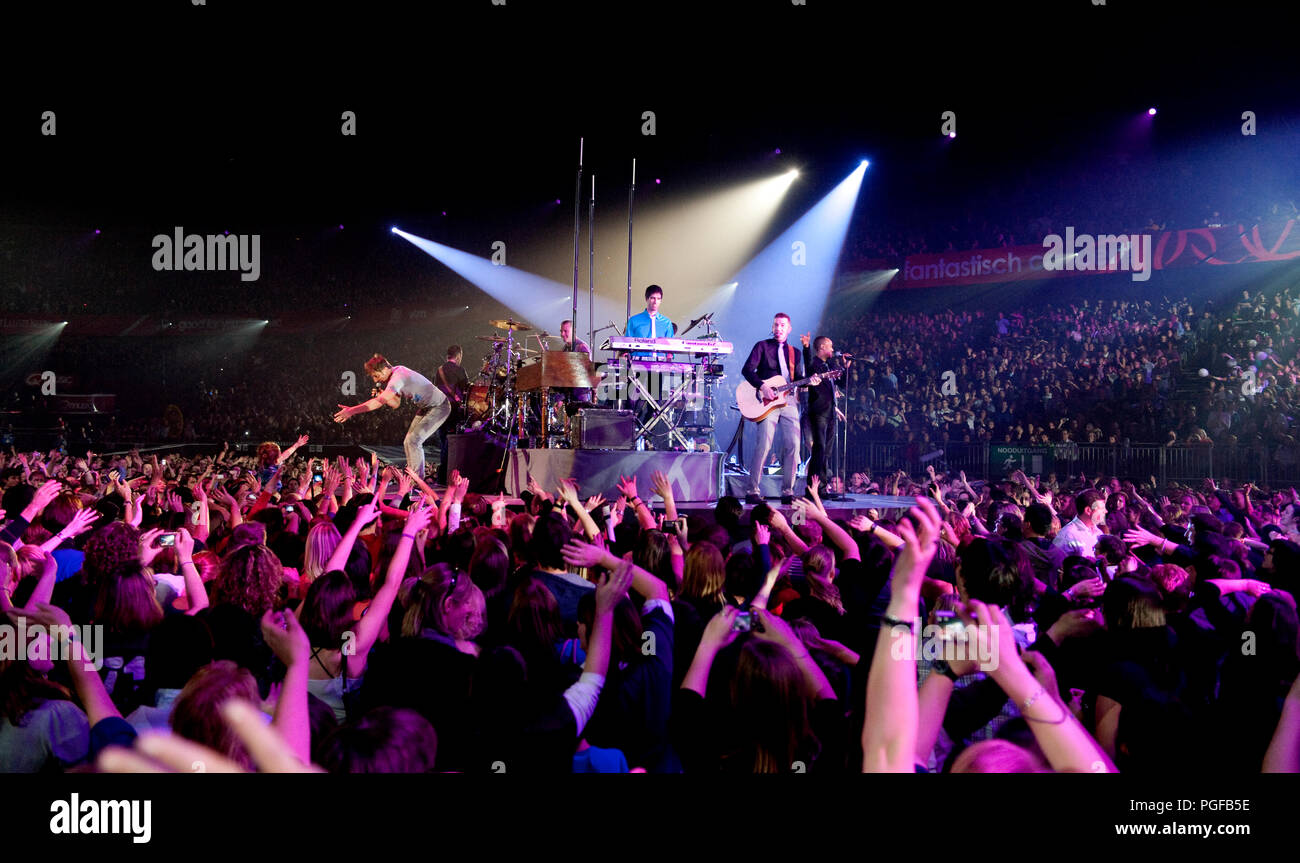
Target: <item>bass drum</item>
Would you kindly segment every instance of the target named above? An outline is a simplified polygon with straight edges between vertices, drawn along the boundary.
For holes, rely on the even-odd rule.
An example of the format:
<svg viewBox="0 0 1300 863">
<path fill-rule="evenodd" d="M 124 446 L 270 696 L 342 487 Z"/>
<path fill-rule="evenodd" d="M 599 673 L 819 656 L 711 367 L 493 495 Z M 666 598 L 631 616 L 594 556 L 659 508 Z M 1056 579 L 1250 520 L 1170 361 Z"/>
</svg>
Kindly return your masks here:
<svg viewBox="0 0 1300 863">
<path fill-rule="evenodd" d="M 490 387 L 486 385 L 472 385 L 467 391 L 465 403 L 465 420 L 467 424 L 481 423 L 490 417 L 491 411 Z"/>
</svg>

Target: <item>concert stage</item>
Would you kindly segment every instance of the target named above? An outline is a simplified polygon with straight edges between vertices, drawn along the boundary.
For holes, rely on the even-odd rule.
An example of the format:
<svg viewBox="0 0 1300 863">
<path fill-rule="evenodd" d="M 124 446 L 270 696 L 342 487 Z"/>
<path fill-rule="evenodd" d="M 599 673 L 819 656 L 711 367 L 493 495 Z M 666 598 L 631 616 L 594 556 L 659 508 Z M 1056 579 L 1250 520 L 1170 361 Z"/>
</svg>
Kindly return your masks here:
<svg viewBox="0 0 1300 863">
<path fill-rule="evenodd" d="M 643 500 L 651 500 L 651 478 L 656 470 L 667 475 L 676 501 L 714 503 L 720 494 L 723 453 L 692 453 L 664 451 L 543 449 L 505 449 L 499 439 L 489 435 L 463 434 L 449 436 L 448 470 L 458 470 L 471 481 L 470 491 L 487 494 L 502 492 L 513 496 L 527 489 L 530 474 L 547 492 L 553 492 L 561 478 L 572 478 L 578 481 L 580 497 L 602 494 L 611 501 L 618 497 L 617 485 L 621 476 L 635 476 Z"/>
</svg>

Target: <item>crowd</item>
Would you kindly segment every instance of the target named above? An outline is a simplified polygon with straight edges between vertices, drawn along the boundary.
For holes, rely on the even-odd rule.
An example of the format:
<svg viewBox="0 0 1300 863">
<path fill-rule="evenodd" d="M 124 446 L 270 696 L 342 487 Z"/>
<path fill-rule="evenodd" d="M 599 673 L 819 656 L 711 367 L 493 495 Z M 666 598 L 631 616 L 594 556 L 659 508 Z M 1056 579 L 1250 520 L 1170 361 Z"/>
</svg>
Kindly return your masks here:
<svg viewBox="0 0 1300 863">
<path fill-rule="evenodd" d="M 1258 445 L 1294 448 L 1300 374 L 1295 345 L 1300 332 L 1300 291 L 1291 288 L 1267 294 L 1246 292 L 1224 304 L 1196 307 L 1182 299 L 1163 305 L 1128 300 L 1082 301 L 1065 307 L 1048 303 L 1030 310 L 1001 312 L 877 313 L 850 320 L 834 340 L 856 357 L 849 379 L 851 441 L 915 442 L 922 452 L 948 441 L 1033 444 L 1141 442 L 1175 444 Z"/>
<path fill-rule="evenodd" d="M 304 436 L 286 450 L 267 442 L 254 455 L 183 458 L 16 453 L 0 463 L 0 637 L 0 771 L 189 769 L 197 758 L 210 770 L 522 773 L 615 772 L 1133 772 L 1300 770 L 1300 662 L 1295 594 L 1300 571 L 1299 495 L 1294 489 L 1141 487 L 1115 479 L 1046 480 L 1021 473 L 995 485 L 944 475 L 877 477 L 875 489 L 915 499 L 915 507 L 832 518 L 813 487 L 788 513 L 723 497 L 714 510 L 682 517 L 662 473 L 646 488 L 632 479 L 584 501 L 572 480 L 547 490 L 533 482 L 519 501 L 467 494 L 468 480 L 453 474 L 445 490 L 377 463 L 303 459 Z"/>
</svg>

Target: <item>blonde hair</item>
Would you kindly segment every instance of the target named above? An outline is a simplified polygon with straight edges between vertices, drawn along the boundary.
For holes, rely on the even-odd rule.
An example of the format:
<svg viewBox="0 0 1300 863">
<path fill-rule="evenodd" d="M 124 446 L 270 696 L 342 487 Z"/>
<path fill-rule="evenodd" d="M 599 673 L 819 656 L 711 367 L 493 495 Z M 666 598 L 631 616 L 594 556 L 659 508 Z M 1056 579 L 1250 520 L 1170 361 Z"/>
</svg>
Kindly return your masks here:
<svg viewBox="0 0 1300 863">
<path fill-rule="evenodd" d="M 306 540 L 301 578 L 304 585 L 308 585 L 325 571 L 325 566 L 341 541 L 341 534 L 331 522 L 323 521 L 315 524 L 310 528 Z"/>
</svg>

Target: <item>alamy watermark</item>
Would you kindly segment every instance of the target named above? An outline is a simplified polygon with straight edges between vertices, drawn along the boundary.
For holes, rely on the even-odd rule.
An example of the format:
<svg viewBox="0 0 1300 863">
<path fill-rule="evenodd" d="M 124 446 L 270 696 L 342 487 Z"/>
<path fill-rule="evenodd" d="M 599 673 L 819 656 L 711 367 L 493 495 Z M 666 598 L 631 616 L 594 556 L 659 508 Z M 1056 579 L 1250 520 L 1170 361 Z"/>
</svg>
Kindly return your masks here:
<svg viewBox="0 0 1300 863">
<path fill-rule="evenodd" d="M 980 624 L 957 627 L 932 624 L 922 626 L 922 619 L 917 617 L 911 628 L 912 640 L 894 639 L 891 646 L 891 658 L 902 661 L 916 661 L 922 658 L 932 662 L 941 659 L 947 662 L 958 661 L 975 661 L 983 672 L 995 671 L 999 666 L 999 642 L 995 627 L 990 628 L 985 637 L 976 637 L 975 631 L 987 628 Z M 893 632 L 897 635 L 907 634 L 906 626 L 895 625 Z"/>
<path fill-rule="evenodd" d="M 1043 240 L 1044 254 L 1042 264 L 1044 271 L 1132 271 L 1132 281 L 1150 280 L 1152 268 L 1152 239 L 1150 234 L 1114 235 L 1075 234 L 1073 226 L 1067 227 L 1064 236 L 1049 233 Z"/>
<path fill-rule="evenodd" d="M 260 234 L 244 235 L 226 233 L 210 235 L 185 234 L 182 227 L 176 226 L 172 235 L 158 234 L 152 240 L 153 249 L 152 266 L 157 271 L 215 271 L 240 270 L 242 281 L 256 281 L 260 276 Z"/>
<path fill-rule="evenodd" d="M 56 625 L 28 624 L 27 619 L 19 615 L 17 625 L 0 625 L 0 660 L 41 661 L 65 661 L 73 659 L 82 659 L 86 670 L 100 671 L 103 666 L 104 625 Z"/>
</svg>

